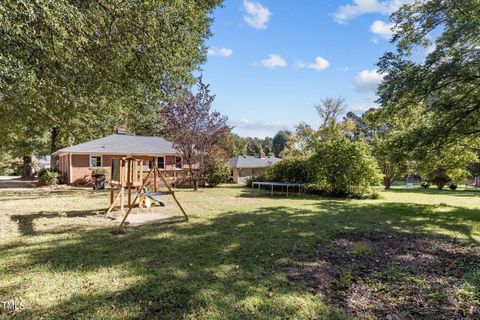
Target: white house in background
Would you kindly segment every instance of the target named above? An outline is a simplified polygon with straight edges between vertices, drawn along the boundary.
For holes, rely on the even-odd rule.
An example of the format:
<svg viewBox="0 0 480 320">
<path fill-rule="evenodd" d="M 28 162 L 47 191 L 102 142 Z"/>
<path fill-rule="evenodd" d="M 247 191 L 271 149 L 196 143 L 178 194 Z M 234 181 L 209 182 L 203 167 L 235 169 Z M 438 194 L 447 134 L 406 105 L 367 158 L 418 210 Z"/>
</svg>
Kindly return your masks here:
<svg viewBox="0 0 480 320">
<path fill-rule="evenodd" d="M 32 157 L 32 161 L 34 161 L 38 162 L 40 169 L 50 169 L 51 165 L 50 167 L 51 156 L 49 155 L 42 157 Z"/>
<path fill-rule="evenodd" d="M 282 159 L 271 156 L 265 156 L 263 153 L 258 156 L 241 156 L 233 157 L 229 159 L 229 165 L 231 169 L 231 180 L 236 183 L 246 183 L 246 180 L 249 178 L 258 176 L 264 173 L 265 169 L 271 165 L 281 160 Z"/>
</svg>

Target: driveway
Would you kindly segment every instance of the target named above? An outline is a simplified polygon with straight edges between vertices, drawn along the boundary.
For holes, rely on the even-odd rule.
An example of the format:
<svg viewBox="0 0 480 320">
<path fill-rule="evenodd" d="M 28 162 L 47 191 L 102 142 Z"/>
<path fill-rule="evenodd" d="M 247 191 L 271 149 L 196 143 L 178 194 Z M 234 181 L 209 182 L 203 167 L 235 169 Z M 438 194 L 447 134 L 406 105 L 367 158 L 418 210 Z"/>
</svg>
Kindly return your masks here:
<svg viewBox="0 0 480 320">
<path fill-rule="evenodd" d="M 0 189 L 9 188 L 22 188 L 35 187 L 34 182 L 35 184 L 36 180 L 22 180 L 21 177 L 17 176 L 0 176 Z"/>
</svg>

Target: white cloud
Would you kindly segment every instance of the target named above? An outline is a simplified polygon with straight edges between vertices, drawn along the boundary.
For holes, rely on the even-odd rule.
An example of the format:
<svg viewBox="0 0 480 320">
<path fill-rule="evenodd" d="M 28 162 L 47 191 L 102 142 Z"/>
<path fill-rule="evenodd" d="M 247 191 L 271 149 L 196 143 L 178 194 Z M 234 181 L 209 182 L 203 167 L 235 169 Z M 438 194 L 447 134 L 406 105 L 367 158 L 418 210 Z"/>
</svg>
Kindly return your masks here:
<svg viewBox="0 0 480 320">
<path fill-rule="evenodd" d="M 340 23 L 344 23 L 348 20 L 355 17 L 359 16 L 363 14 L 372 13 L 378 13 L 388 15 L 399 9 L 403 4 L 412 3 L 413 0 L 355 0 L 350 4 L 340 6 L 334 14 L 334 20 Z"/>
<path fill-rule="evenodd" d="M 364 70 L 357 74 L 355 81 L 357 88 L 364 91 L 375 91 L 383 79 L 385 75 L 384 74 L 380 74 L 375 70 Z"/>
<path fill-rule="evenodd" d="M 328 61 L 322 57 L 319 56 L 315 58 L 315 62 L 311 64 L 308 65 L 308 68 L 314 69 L 318 71 L 321 71 L 327 69 L 330 65 L 329 61 Z"/>
<path fill-rule="evenodd" d="M 257 29 L 265 29 L 270 19 L 271 14 L 272 14 L 270 10 L 266 7 L 262 6 L 260 3 L 247 0 L 244 0 L 243 3 L 244 11 L 245 9 L 244 21 L 250 26 Z"/>
<path fill-rule="evenodd" d="M 322 57 L 318 56 L 315 59 L 314 63 L 308 64 L 305 62 L 301 60 L 296 60 L 294 64 L 294 66 L 298 69 L 302 69 L 306 67 L 312 69 L 319 71 L 321 71 L 327 69 L 330 65 L 329 61 L 328 61 Z"/>
<path fill-rule="evenodd" d="M 301 60 L 295 60 L 294 64 L 295 68 L 299 69 L 303 69 L 306 65 L 306 63 Z"/>
<path fill-rule="evenodd" d="M 379 20 L 377 20 L 373 22 L 373 23 L 370 27 L 370 31 L 376 35 L 380 36 L 386 39 L 390 39 L 392 37 L 394 24 L 392 23 L 387 23 L 383 21 Z"/>
<path fill-rule="evenodd" d="M 295 126 L 291 123 L 276 121 L 261 120 L 251 121 L 245 118 L 241 118 L 243 119 L 231 120 L 229 121 L 229 125 L 234 126 L 233 131 L 242 136 L 260 137 L 264 137 L 268 136 L 272 137 L 280 130 L 293 130 Z"/>
<path fill-rule="evenodd" d="M 207 55 L 211 56 L 215 56 L 228 57 L 232 55 L 233 54 L 233 50 L 232 49 L 212 47 L 207 49 Z"/>
<path fill-rule="evenodd" d="M 285 67 L 288 65 L 287 64 L 284 58 L 277 54 L 270 54 L 268 58 L 261 61 L 261 65 L 268 68 L 276 68 Z"/>
</svg>

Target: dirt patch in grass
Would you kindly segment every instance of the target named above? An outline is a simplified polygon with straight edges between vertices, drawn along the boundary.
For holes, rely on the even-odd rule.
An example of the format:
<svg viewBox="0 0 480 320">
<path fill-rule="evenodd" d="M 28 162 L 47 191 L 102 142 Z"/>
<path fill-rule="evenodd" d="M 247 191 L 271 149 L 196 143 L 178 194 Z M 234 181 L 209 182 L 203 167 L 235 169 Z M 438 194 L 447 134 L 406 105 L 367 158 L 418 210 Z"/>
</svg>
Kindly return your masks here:
<svg viewBox="0 0 480 320">
<path fill-rule="evenodd" d="M 342 310 L 348 315 L 361 318 L 402 319 L 480 319 L 480 247 L 447 238 L 422 235 L 389 232 L 387 233 L 344 233 L 339 235 L 327 246 L 320 246 L 313 256 L 305 261 L 298 262 L 287 269 L 290 280 L 305 283 L 315 291 L 324 295 L 326 302 Z"/>
</svg>

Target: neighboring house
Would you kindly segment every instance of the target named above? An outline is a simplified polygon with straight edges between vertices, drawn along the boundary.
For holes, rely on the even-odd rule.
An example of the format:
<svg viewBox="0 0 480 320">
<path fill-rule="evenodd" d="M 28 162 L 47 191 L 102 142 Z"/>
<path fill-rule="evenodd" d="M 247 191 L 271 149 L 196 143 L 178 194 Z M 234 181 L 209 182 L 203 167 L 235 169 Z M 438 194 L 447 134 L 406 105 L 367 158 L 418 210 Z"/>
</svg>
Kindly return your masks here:
<svg viewBox="0 0 480 320">
<path fill-rule="evenodd" d="M 174 148 L 172 143 L 160 137 L 155 137 L 128 135 L 119 130 L 117 134 L 110 135 L 105 137 L 80 144 L 58 150 L 53 155 L 59 157 L 59 170 L 61 171 L 64 181 L 68 184 L 90 184 L 92 172 L 97 169 L 111 169 L 112 158 L 131 157 L 145 160 L 144 171 L 148 171 L 152 166 L 155 161 L 167 178 L 175 178 L 187 172 L 187 166 L 184 162 L 181 155 Z"/>
<path fill-rule="evenodd" d="M 47 155 L 48 156 L 40 157 L 32 157 L 32 161 L 34 161 L 38 163 L 40 169 L 50 169 L 51 165 L 50 166 L 51 156 Z"/>
<path fill-rule="evenodd" d="M 234 157 L 229 159 L 229 165 L 232 171 L 231 178 L 232 182 L 241 183 L 246 183 L 247 178 L 258 176 L 264 173 L 265 168 L 281 160 L 282 159 L 270 156 L 265 156 L 264 154 L 260 154 L 260 156 L 240 156 Z"/>
</svg>

